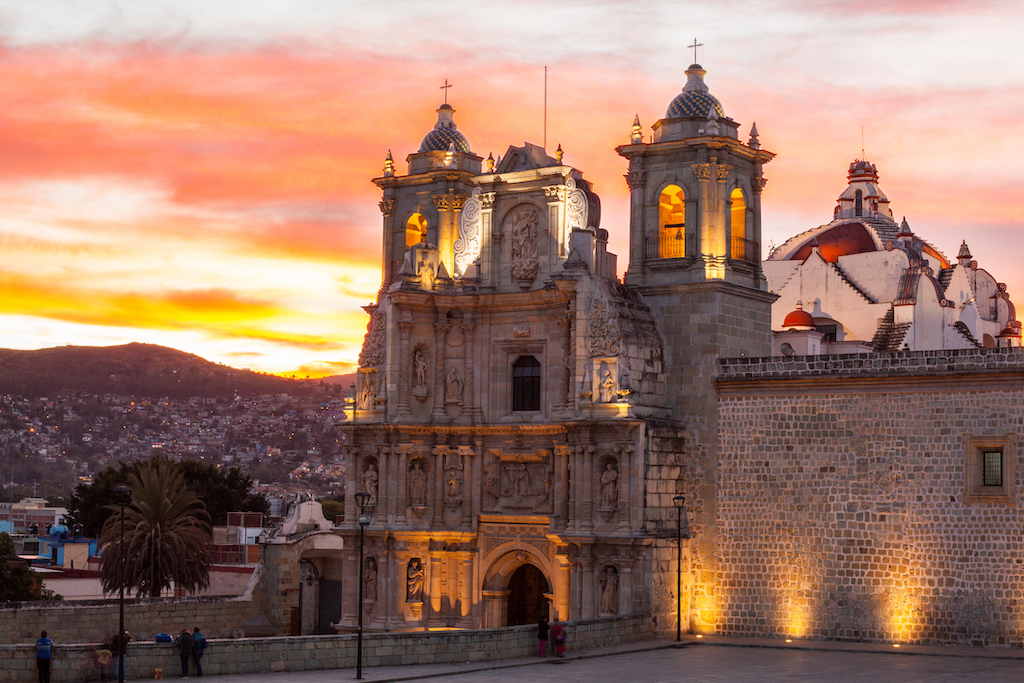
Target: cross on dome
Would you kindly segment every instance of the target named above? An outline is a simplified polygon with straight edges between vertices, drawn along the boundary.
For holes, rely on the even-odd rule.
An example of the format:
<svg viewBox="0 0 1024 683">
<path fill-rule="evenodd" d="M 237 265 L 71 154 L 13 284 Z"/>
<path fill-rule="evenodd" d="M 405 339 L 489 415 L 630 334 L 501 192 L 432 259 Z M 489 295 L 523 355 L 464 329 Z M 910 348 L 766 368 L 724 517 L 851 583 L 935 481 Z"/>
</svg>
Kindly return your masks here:
<svg viewBox="0 0 1024 683">
<path fill-rule="evenodd" d="M 447 104 L 447 92 L 449 88 L 454 87 L 448 82 L 446 78 L 444 85 L 439 87 L 444 91 L 444 103 Z"/>
<path fill-rule="evenodd" d="M 696 64 L 698 63 L 697 58 L 697 48 L 703 46 L 703 44 L 697 42 L 697 38 L 695 37 L 693 42 L 694 43 L 686 47 L 694 49 L 694 59 L 693 63 Z"/>
</svg>

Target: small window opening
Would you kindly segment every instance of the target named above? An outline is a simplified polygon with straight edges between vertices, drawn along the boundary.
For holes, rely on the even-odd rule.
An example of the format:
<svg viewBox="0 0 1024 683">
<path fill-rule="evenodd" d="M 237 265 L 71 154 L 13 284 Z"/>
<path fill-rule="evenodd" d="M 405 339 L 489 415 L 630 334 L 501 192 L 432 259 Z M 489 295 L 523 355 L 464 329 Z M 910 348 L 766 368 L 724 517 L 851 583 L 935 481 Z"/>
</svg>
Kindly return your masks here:
<svg viewBox="0 0 1024 683">
<path fill-rule="evenodd" d="M 983 452 L 983 486 L 992 486 L 1001 487 L 1003 484 L 1002 461 L 1002 450 Z"/>
<path fill-rule="evenodd" d="M 518 359 L 513 366 L 512 381 L 513 394 L 512 399 L 512 411 L 540 411 L 541 384 L 541 364 L 532 356 L 525 356 Z"/>
</svg>

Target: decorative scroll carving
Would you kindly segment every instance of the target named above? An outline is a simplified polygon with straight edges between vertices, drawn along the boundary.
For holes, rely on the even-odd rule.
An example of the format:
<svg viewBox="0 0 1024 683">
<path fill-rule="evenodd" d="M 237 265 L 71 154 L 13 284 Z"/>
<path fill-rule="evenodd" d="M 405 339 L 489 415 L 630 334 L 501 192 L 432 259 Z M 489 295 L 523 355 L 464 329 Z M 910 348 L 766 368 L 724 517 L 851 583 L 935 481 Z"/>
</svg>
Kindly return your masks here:
<svg viewBox="0 0 1024 683">
<path fill-rule="evenodd" d="M 733 169 L 733 167 L 728 165 L 721 164 L 716 166 L 716 176 L 719 181 L 726 181 Z"/>
<path fill-rule="evenodd" d="M 693 164 L 692 168 L 696 178 L 699 180 L 710 180 L 711 176 L 711 164 L 705 163 L 700 164 Z"/>
<path fill-rule="evenodd" d="M 478 198 L 480 202 L 483 209 L 489 209 L 493 208 L 494 200 L 495 202 L 496 193 L 492 192 L 487 193 L 481 193 Z"/>
<path fill-rule="evenodd" d="M 451 206 L 451 201 L 452 195 L 449 194 L 433 195 L 432 200 L 437 210 L 442 211 L 448 210 Z"/>
<path fill-rule="evenodd" d="M 590 357 L 599 356 L 615 356 L 619 353 L 621 342 L 620 337 L 616 336 L 613 325 L 608 321 L 605 301 L 595 298 L 591 305 L 589 325 L 590 329 L 590 337 L 588 341 L 588 349 Z"/>
<path fill-rule="evenodd" d="M 475 188 L 470 198 L 465 202 L 459 224 L 459 236 L 454 242 L 453 247 L 454 251 L 455 277 L 463 277 L 469 267 L 477 261 L 481 252 L 481 209 L 482 205 L 480 199 L 481 192 L 480 188 Z"/>
<path fill-rule="evenodd" d="M 753 192 L 756 194 L 761 194 L 768 180 L 762 176 L 756 176 L 751 179 Z"/>
<path fill-rule="evenodd" d="M 538 225 L 539 219 L 537 211 L 532 207 L 524 207 L 515 212 L 511 218 L 511 235 L 512 239 L 511 250 L 511 269 L 513 276 L 518 280 L 532 280 L 536 277 L 538 270 Z"/>
<path fill-rule="evenodd" d="M 576 186 L 575 178 L 570 177 L 565 180 L 566 192 L 566 242 L 565 246 L 567 251 L 569 247 L 569 235 L 572 230 L 581 230 L 588 227 L 588 202 L 585 193 Z"/>
<path fill-rule="evenodd" d="M 384 310 L 377 310 L 372 315 L 367 328 L 367 333 L 358 361 L 360 367 L 378 366 L 384 361 L 384 351 L 386 328 L 386 315 Z"/>
<path fill-rule="evenodd" d="M 386 216 L 392 215 L 394 212 L 396 203 L 395 200 L 390 199 L 386 199 L 379 202 L 379 207 L 383 215 Z"/>
</svg>

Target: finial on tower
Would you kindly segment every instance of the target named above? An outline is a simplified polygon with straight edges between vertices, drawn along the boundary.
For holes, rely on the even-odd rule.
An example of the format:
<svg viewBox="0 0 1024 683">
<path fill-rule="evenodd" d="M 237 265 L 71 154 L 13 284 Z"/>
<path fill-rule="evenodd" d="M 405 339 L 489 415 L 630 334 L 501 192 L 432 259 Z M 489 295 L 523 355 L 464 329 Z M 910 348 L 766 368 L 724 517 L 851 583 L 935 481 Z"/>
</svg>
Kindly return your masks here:
<svg viewBox="0 0 1024 683">
<path fill-rule="evenodd" d="M 754 122 L 751 128 L 750 133 L 750 138 L 748 144 L 750 148 L 755 150 L 760 149 L 760 146 L 758 136 L 758 131 L 756 126 L 756 122 Z"/>
<path fill-rule="evenodd" d="M 393 177 L 395 174 L 395 169 L 393 160 L 391 150 L 389 150 L 386 157 L 384 165 L 383 173 L 385 177 Z"/>
<path fill-rule="evenodd" d="M 439 87 L 444 91 L 444 103 L 447 104 L 447 99 L 448 89 L 454 86 L 448 82 L 446 78 L 444 85 Z"/>
<path fill-rule="evenodd" d="M 495 164 L 495 160 L 492 153 L 489 153 L 486 163 L 487 173 L 493 173 Z"/>
<path fill-rule="evenodd" d="M 453 168 L 455 165 L 454 158 L 455 150 L 455 146 L 454 142 L 450 143 L 445 156 L 444 165 L 445 168 Z"/>
<path fill-rule="evenodd" d="M 556 150 L 555 155 L 556 160 L 559 165 L 561 165 L 564 154 L 560 144 L 559 144 Z"/>
<path fill-rule="evenodd" d="M 639 119 L 638 114 L 636 114 L 632 125 L 631 134 L 631 144 L 642 144 L 643 140 L 643 134 L 641 125 Z"/>
</svg>

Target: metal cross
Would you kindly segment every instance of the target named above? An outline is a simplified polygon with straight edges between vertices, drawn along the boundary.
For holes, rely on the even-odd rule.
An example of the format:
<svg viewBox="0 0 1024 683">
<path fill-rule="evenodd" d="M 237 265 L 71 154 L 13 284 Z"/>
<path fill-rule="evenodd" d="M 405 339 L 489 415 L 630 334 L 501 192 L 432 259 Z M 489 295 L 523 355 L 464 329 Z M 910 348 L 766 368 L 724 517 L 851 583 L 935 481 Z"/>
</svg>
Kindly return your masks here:
<svg viewBox="0 0 1024 683">
<path fill-rule="evenodd" d="M 697 48 L 703 46 L 703 44 L 697 42 L 697 38 L 695 36 L 693 44 L 686 47 L 694 49 L 694 63 L 697 64 Z"/>
<path fill-rule="evenodd" d="M 448 83 L 447 78 L 444 85 L 439 88 L 440 89 L 444 90 L 444 102 L 447 103 L 447 89 L 451 88 L 453 86 L 452 85 Z"/>
</svg>

